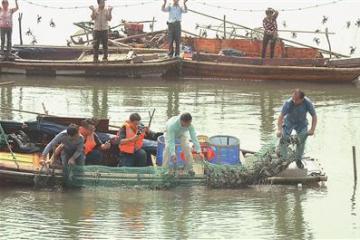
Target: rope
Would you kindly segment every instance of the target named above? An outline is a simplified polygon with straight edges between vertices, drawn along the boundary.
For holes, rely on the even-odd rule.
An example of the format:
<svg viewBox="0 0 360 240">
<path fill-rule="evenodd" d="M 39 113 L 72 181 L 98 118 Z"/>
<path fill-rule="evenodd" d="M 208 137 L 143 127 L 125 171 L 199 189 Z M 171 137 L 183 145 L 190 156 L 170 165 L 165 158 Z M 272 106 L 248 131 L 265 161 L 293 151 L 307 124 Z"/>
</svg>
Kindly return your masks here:
<svg viewBox="0 0 360 240">
<path fill-rule="evenodd" d="M 266 10 L 264 9 L 241 9 L 228 7 L 224 7 L 219 5 L 210 4 L 206 2 L 192 2 L 194 3 L 205 6 L 221 9 L 227 10 L 231 10 L 237 12 L 263 12 Z M 345 1 L 343 0 L 335 0 L 326 3 L 320 4 L 311 5 L 309 6 L 296 8 L 280 9 L 278 11 L 282 12 L 301 11 L 316 8 L 330 5 L 339 3 L 340 2 Z"/>
<path fill-rule="evenodd" d="M 2 136 L 6 144 L 8 149 L 10 152 L 15 163 L 17 167 L 17 169 L 19 169 L 19 165 L 18 163 L 15 155 L 11 148 L 11 147 L 7 139 L 7 136 L 1 124 L 0 125 L 0 130 L 1 138 Z"/>
<path fill-rule="evenodd" d="M 51 9 L 65 10 L 84 9 L 88 9 L 90 5 L 77 6 L 65 7 L 54 6 L 45 4 L 36 3 L 35 1 L 27 0 L 22 0 L 22 1 L 27 3 L 28 4 L 39 7 Z M 154 0 L 150 1 L 146 1 L 130 4 L 124 4 L 114 5 L 112 6 L 113 8 L 128 7 L 140 6 L 147 5 L 157 2 L 157 0 Z"/>
</svg>

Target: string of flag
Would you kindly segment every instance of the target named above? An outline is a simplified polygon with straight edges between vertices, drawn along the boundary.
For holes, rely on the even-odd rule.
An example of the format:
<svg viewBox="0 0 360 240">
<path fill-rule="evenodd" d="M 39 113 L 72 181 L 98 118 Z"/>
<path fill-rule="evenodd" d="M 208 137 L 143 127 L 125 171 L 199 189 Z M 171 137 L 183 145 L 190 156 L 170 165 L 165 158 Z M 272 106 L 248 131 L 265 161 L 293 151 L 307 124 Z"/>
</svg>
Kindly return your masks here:
<svg viewBox="0 0 360 240">
<path fill-rule="evenodd" d="M 242 9 L 236 8 L 226 7 L 219 5 L 211 4 L 207 2 L 192 2 L 194 3 L 205 6 L 221 9 L 234 11 L 237 12 L 263 12 L 266 10 L 264 9 Z M 334 0 L 329 2 L 321 4 L 317 4 L 303 7 L 293 8 L 282 9 L 278 9 L 278 11 L 282 12 L 299 11 L 311 9 L 326 6 L 336 4 L 340 2 L 342 2 L 345 0 Z"/>
<path fill-rule="evenodd" d="M 31 0 L 21 0 L 26 3 L 37 7 L 47 8 L 49 9 L 68 10 L 81 9 L 85 9 L 89 8 L 89 5 L 84 6 L 73 6 L 69 7 L 55 6 L 46 4 L 42 4 Z M 141 6 L 144 5 L 148 5 L 153 3 L 157 1 L 158 0 L 155 0 L 151 1 L 145 1 L 134 3 L 130 3 L 115 5 L 111 6 L 114 8 L 127 7 Z"/>
</svg>

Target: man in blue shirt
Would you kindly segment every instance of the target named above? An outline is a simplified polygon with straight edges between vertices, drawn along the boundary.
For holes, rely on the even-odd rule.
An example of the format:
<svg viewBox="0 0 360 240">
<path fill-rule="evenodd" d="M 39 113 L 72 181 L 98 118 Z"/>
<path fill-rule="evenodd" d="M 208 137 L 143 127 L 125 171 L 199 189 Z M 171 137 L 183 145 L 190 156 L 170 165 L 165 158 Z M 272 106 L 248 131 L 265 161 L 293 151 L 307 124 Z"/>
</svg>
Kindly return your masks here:
<svg viewBox="0 0 360 240">
<path fill-rule="evenodd" d="M 184 113 L 184 114 L 170 118 L 166 124 L 165 141 L 165 147 L 163 159 L 163 167 L 169 167 L 169 161 L 176 163 L 176 151 L 175 149 L 176 139 L 180 139 L 181 148 L 184 153 L 186 162 L 185 163 L 185 167 L 191 174 L 192 170 L 192 166 L 193 158 L 191 149 L 189 145 L 188 135 L 189 135 L 194 145 L 196 153 L 202 157 L 200 144 L 199 144 L 194 126 L 192 124 L 192 117 L 190 113 Z"/>
<path fill-rule="evenodd" d="M 291 134 L 294 129 L 298 136 L 299 141 L 296 147 L 296 163 L 299 169 L 305 168 L 301 160 L 304 153 L 305 145 L 306 140 L 308 136 L 314 135 L 317 123 L 317 117 L 316 112 L 312 103 L 305 95 L 301 90 L 297 89 L 293 91 L 292 99 L 291 98 L 285 102 L 282 108 L 281 113 L 278 119 L 278 128 L 277 135 L 280 139 L 279 149 L 281 158 L 288 158 L 287 150 L 289 143 L 289 139 Z M 307 112 L 312 116 L 312 122 L 310 130 L 308 129 Z"/>
<path fill-rule="evenodd" d="M 181 27 L 182 13 L 186 13 L 187 11 L 187 7 L 186 2 L 189 0 L 184 0 L 184 7 L 179 6 L 179 0 L 173 0 L 173 4 L 166 6 L 168 0 L 164 0 L 164 4 L 162 6 L 162 11 L 165 12 L 169 12 L 169 17 L 167 22 L 168 26 L 168 33 L 169 53 L 169 57 L 173 57 L 174 53 L 174 49 L 173 45 L 175 41 L 176 46 L 175 53 L 175 57 L 179 57 L 180 51 L 181 31 Z"/>
</svg>

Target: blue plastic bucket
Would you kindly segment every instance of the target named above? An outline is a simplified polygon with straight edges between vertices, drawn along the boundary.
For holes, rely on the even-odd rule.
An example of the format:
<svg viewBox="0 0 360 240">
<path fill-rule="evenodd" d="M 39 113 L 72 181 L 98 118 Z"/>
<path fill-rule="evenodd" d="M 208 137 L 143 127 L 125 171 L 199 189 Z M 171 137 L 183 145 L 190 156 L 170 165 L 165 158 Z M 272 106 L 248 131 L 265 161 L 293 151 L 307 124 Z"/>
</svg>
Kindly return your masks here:
<svg viewBox="0 0 360 240">
<path fill-rule="evenodd" d="M 212 163 L 217 164 L 228 165 L 232 165 L 241 164 L 240 159 L 240 141 L 238 138 L 231 136 L 217 135 L 219 136 L 214 136 L 209 138 L 209 144 L 210 146 L 213 150 L 215 154 L 214 158 L 209 160 Z"/>
<path fill-rule="evenodd" d="M 157 147 L 157 165 L 161 166 L 163 162 L 163 157 L 165 146 L 165 137 L 163 136 L 159 136 L 157 142 L 158 142 Z M 178 139 L 176 139 L 175 145 L 175 149 L 177 160 L 176 165 L 177 167 L 181 167 L 185 166 L 185 162 L 181 157 L 182 147 L 181 149 L 180 140 Z M 174 166 L 174 163 L 171 161 L 169 161 L 170 168 Z"/>
</svg>

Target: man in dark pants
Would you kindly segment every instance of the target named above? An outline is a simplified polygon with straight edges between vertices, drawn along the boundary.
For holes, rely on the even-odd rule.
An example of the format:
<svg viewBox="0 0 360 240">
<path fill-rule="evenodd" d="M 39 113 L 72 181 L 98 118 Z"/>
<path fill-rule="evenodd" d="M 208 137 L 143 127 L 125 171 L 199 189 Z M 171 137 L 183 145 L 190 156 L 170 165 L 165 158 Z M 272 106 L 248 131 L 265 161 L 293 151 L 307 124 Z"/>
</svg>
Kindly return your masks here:
<svg viewBox="0 0 360 240">
<path fill-rule="evenodd" d="M 15 2 L 15 8 L 9 8 L 9 4 L 8 0 L 4 0 L 2 1 L 2 5 L 0 8 L 0 21 L 1 41 L 1 52 L 5 51 L 4 50 L 5 44 L 5 36 L 7 40 L 7 49 L 5 53 L 5 57 L 4 60 L 8 60 L 12 45 L 12 32 L 13 22 L 12 17 L 14 12 L 15 12 L 19 9 L 17 0 Z"/>
<path fill-rule="evenodd" d="M 277 38 L 278 34 L 277 32 L 278 28 L 277 27 L 277 23 L 278 11 L 275 10 L 269 7 L 266 11 L 266 16 L 263 21 L 264 33 L 263 41 L 262 54 L 262 58 L 266 58 L 266 54 L 267 46 L 270 40 L 270 57 L 273 58 L 274 56 L 274 52 Z"/>
<path fill-rule="evenodd" d="M 173 0 L 173 4 L 166 6 L 168 0 L 164 0 L 164 4 L 162 6 L 162 11 L 165 12 L 169 12 L 169 18 L 167 22 L 168 26 L 168 32 L 169 54 L 168 52 L 169 57 L 173 57 L 174 55 L 174 49 L 173 45 L 175 41 L 176 46 L 175 51 L 175 57 L 179 57 L 180 52 L 181 32 L 181 27 L 182 13 L 186 13 L 187 12 L 187 8 L 186 3 L 188 0 L 184 0 L 184 7 L 179 6 L 179 0 Z"/>
<path fill-rule="evenodd" d="M 94 40 L 93 42 L 94 58 L 94 62 L 98 62 L 99 51 L 99 47 L 100 43 L 102 44 L 104 53 L 103 57 L 103 61 L 107 61 L 108 59 L 108 31 L 109 27 L 108 25 L 108 21 L 111 21 L 112 17 L 112 7 L 107 7 L 109 8 L 105 9 L 105 0 L 97 0 L 98 4 L 98 8 L 96 9 L 95 10 L 94 6 L 89 6 L 92 11 L 91 17 L 94 22 L 94 29 L 93 36 Z"/>
</svg>

